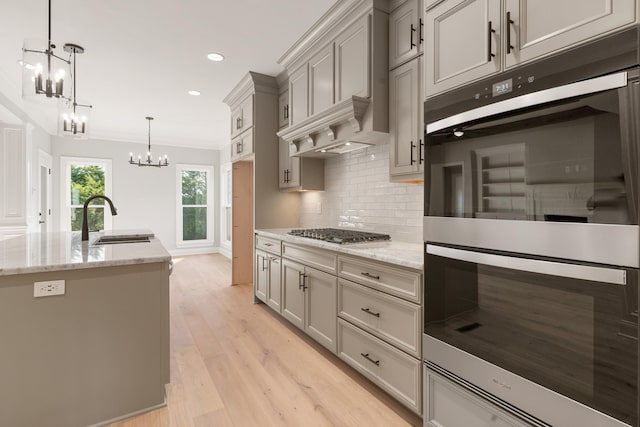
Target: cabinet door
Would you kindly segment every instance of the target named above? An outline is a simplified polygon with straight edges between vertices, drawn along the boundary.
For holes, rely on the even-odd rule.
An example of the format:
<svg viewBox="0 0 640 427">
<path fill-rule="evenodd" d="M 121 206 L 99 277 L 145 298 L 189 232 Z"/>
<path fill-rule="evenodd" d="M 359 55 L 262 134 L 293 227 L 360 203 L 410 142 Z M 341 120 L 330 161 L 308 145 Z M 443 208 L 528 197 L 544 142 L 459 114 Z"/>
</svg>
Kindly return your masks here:
<svg viewBox="0 0 640 427">
<path fill-rule="evenodd" d="M 254 107 L 253 99 L 253 95 L 251 95 L 242 102 L 240 107 L 242 112 L 241 119 L 240 124 L 241 122 L 240 131 L 241 133 L 253 126 L 253 105 Z"/>
<path fill-rule="evenodd" d="M 232 141 L 231 145 L 231 149 L 230 158 L 232 162 L 239 159 L 240 158 L 242 154 L 241 145 L 241 139 L 242 138 L 238 137 Z"/>
<path fill-rule="evenodd" d="M 254 286 L 255 296 L 262 301 L 265 302 L 267 301 L 267 288 L 269 276 L 269 268 L 268 261 L 269 263 L 269 258 L 267 254 L 261 251 L 256 251 L 256 260 L 255 267 Z"/>
<path fill-rule="evenodd" d="M 240 134 L 242 126 L 242 110 L 241 106 L 237 106 L 231 113 L 231 138 L 233 138 Z"/>
<path fill-rule="evenodd" d="M 290 157 L 289 148 L 289 144 L 283 140 L 280 140 L 279 145 L 279 189 L 285 189 L 299 187 L 300 185 L 300 165 L 301 159 L 298 157 Z"/>
<path fill-rule="evenodd" d="M 290 75 L 289 82 L 289 94 L 290 116 L 289 121 L 291 125 L 294 125 L 301 122 L 309 116 L 308 95 L 309 90 L 308 81 L 308 64 L 305 64 Z"/>
<path fill-rule="evenodd" d="M 289 115 L 288 111 L 289 107 L 289 94 L 288 90 L 280 95 L 278 103 L 278 112 L 279 128 L 287 127 L 289 123 Z"/>
<path fill-rule="evenodd" d="M 309 93 L 310 115 L 320 112 L 334 104 L 334 79 L 333 75 L 334 69 L 333 60 L 334 62 L 333 43 L 316 53 L 309 62 Z"/>
<path fill-rule="evenodd" d="M 370 25 L 369 16 L 365 16 L 352 25 L 338 36 L 335 41 L 335 101 L 336 103 L 346 99 L 354 95 L 364 97 L 370 97 L 370 63 L 369 59 L 370 53 Z"/>
<path fill-rule="evenodd" d="M 267 282 L 267 304 L 273 309 L 279 313 L 281 312 L 281 303 L 282 297 L 281 292 L 282 288 L 281 283 L 281 257 L 268 256 L 268 265 L 269 279 Z"/>
<path fill-rule="evenodd" d="M 426 56 L 425 60 L 426 76 L 425 82 L 427 95 L 430 96 L 438 93 L 498 72 L 501 68 L 500 44 L 501 18 L 499 0 L 447 0 L 425 13 L 425 22 Z"/>
<path fill-rule="evenodd" d="M 424 37 L 423 36 L 422 16 L 418 0 L 408 0 L 403 5 L 396 9 L 390 14 L 389 21 L 389 67 L 392 69 L 412 58 L 422 51 Z"/>
<path fill-rule="evenodd" d="M 418 168 L 419 140 L 420 105 L 422 100 L 419 88 L 419 83 L 421 79 L 420 61 L 415 59 L 391 71 L 389 76 L 390 94 L 390 175 L 399 175 L 416 172 Z"/>
<path fill-rule="evenodd" d="M 307 334 L 334 353 L 337 353 L 337 343 L 336 339 L 337 329 L 337 278 L 330 274 L 307 267 L 305 269 L 305 288 L 306 304 L 305 329 Z"/>
<path fill-rule="evenodd" d="M 508 68 L 544 55 L 593 38 L 634 22 L 636 13 L 636 0 L 565 0 L 561 1 L 545 0 L 528 1 L 524 0 L 506 0 L 505 21 L 509 13 L 510 22 L 505 28 L 505 66 Z"/>
<path fill-rule="evenodd" d="M 471 426 L 494 427 L 526 427 L 525 423 L 519 421 L 492 404 L 466 390 L 425 367 L 424 372 L 424 399 L 425 403 L 424 414 L 424 427 L 454 427 Z"/>
<path fill-rule="evenodd" d="M 250 155 L 255 151 L 253 146 L 254 142 L 253 135 L 253 129 L 249 129 L 249 130 L 243 133 L 239 138 L 238 146 L 237 151 L 240 153 L 237 155 L 241 158 Z"/>
<path fill-rule="evenodd" d="M 300 329 L 304 330 L 305 324 L 304 320 L 305 310 L 305 295 L 302 286 L 304 271 L 304 266 L 283 258 L 282 263 L 281 277 L 282 281 L 282 315 Z"/>
</svg>

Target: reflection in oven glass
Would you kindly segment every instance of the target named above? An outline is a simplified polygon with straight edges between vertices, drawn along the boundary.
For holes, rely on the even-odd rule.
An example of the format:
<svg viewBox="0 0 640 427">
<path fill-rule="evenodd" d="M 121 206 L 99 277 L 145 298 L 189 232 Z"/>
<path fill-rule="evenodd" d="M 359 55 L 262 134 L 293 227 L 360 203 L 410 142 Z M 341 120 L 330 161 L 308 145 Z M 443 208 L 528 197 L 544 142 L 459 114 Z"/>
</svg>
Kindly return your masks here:
<svg viewBox="0 0 640 427">
<path fill-rule="evenodd" d="M 428 254 L 425 269 L 429 274 L 425 304 L 425 333 L 530 380 L 612 416 L 631 425 L 637 425 L 638 319 L 637 271 L 631 271 L 627 286 L 622 286 L 523 272 L 448 260 Z"/>
</svg>

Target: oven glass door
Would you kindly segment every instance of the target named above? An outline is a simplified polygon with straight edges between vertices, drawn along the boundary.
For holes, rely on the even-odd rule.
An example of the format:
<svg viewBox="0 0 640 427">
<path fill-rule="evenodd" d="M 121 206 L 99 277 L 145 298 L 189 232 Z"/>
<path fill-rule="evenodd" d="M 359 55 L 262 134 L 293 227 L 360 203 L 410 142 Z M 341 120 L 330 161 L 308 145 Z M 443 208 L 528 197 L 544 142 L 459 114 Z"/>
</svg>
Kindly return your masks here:
<svg viewBox="0 0 640 427">
<path fill-rule="evenodd" d="M 425 333 L 461 350 L 630 425 L 638 426 L 638 270 L 579 264 L 569 264 L 546 260 L 537 260 L 428 244 L 425 265 Z M 456 366 L 443 366 L 455 373 Z"/>
<path fill-rule="evenodd" d="M 588 81 L 543 91 L 501 102 L 432 123 L 427 126 L 428 169 L 426 178 L 425 211 L 428 216 L 559 222 L 637 225 L 638 221 L 635 183 L 637 179 L 638 82 L 623 73 Z M 610 89 L 588 94 L 599 82 Z M 559 98 L 565 91 L 573 95 L 565 99 Z M 534 99 L 538 104 L 530 106 Z"/>
</svg>

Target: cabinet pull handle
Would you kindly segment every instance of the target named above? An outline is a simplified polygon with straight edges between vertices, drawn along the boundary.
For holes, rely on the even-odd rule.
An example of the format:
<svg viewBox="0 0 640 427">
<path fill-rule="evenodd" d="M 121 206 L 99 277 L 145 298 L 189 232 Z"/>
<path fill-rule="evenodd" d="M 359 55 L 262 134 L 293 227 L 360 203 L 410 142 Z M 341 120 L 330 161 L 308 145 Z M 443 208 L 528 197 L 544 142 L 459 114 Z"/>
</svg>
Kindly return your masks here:
<svg viewBox="0 0 640 427">
<path fill-rule="evenodd" d="M 283 183 L 287 183 L 287 170 L 283 170 Z"/>
<path fill-rule="evenodd" d="M 425 163 L 424 162 L 423 151 L 424 143 L 421 138 L 419 141 L 419 164 Z"/>
<path fill-rule="evenodd" d="M 378 275 L 372 275 L 371 273 L 365 272 L 361 272 L 361 275 L 377 280 L 380 280 L 380 276 Z"/>
<path fill-rule="evenodd" d="M 285 106 L 284 107 L 284 119 L 288 119 L 289 117 L 289 106 L 287 105 Z"/>
<path fill-rule="evenodd" d="M 303 289 L 303 277 L 306 275 L 302 272 L 299 272 L 299 289 Z"/>
<path fill-rule="evenodd" d="M 510 54 L 512 50 L 515 50 L 515 48 L 511 43 L 511 27 L 514 23 L 514 22 L 511 18 L 511 13 L 509 10 L 506 14 L 506 21 L 507 25 L 506 32 L 506 41 L 507 49 L 506 54 Z"/>
<path fill-rule="evenodd" d="M 242 121 L 242 120 L 239 116 L 236 120 L 236 130 L 239 130 L 242 126 L 241 127 Z"/>
<path fill-rule="evenodd" d="M 264 246 L 270 247 L 274 245 L 271 243 L 264 243 Z"/>
<path fill-rule="evenodd" d="M 289 178 L 290 171 L 291 170 L 287 169 L 285 171 L 285 182 L 288 183 L 290 182 L 290 176 Z"/>
<path fill-rule="evenodd" d="M 420 33 L 419 34 L 420 37 L 419 38 L 420 45 L 421 44 L 424 42 L 423 33 L 423 29 L 424 25 L 423 20 L 421 17 L 419 20 Z"/>
<path fill-rule="evenodd" d="M 413 141 L 410 141 L 410 164 L 412 165 L 416 162 L 414 158 L 414 148 L 416 148 L 415 143 L 414 145 Z"/>
<path fill-rule="evenodd" d="M 414 40 L 413 36 L 416 31 L 416 28 L 415 28 L 412 23 L 410 26 L 410 49 L 413 49 L 411 48 L 416 47 L 416 45 L 413 40 Z"/>
<path fill-rule="evenodd" d="M 362 311 L 366 313 L 376 317 L 378 318 L 380 317 L 380 313 L 371 312 L 369 308 L 361 308 Z"/>
<path fill-rule="evenodd" d="M 262 271 L 263 271 L 267 270 L 267 266 L 265 264 L 266 260 L 267 261 L 269 260 L 265 257 L 263 257 L 262 260 Z"/>
<path fill-rule="evenodd" d="M 381 365 L 379 360 L 373 360 L 373 359 L 369 357 L 369 353 L 361 353 L 361 357 L 362 356 L 369 361 L 377 366 Z"/>
<path fill-rule="evenodd" d="M 269 258 L 269 261 L 275 263 L 275 264 L 279 264 L 279 259 L 276 257 L 273 257 Z"/>
<path fill-rule="evenodd" d="M 492 51 L 492 35 L 496 32 L 492 27 L 492 21 L 488 21 L 488 44 L 487 61 L 490 62 L 492 61 L 493 57 L 495 57 L 495 55 Z"/>
<path fill-rule="evenodd" d="M 309 276 L 305 274 L 303 274 L 303 285 L 302 290 L 305 291 L 308 287 L 307 280 Z"/>
</svg>

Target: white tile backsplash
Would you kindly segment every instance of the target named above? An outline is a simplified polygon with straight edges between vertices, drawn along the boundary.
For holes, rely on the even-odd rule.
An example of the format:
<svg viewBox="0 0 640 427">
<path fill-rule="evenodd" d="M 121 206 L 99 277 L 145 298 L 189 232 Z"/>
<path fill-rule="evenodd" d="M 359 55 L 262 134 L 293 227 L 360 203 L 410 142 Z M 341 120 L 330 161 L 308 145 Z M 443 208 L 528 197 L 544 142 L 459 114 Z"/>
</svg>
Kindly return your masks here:
<svg viewBox="0 0 640 427">
<path fill-rule="evenodd" d="M 341 155 L 325 160 L 325 192 L 307 192 L 302 194 L 302 211 L 301 226 L 305 228 L 318 227 L 337 227 L 354 228 L 391 235 L 393 240 L 415 243 L 422 243 L 423 191 L 423 184 L 402 184 L 389 182 L 389 144 L 384 144 Z"/>
</svg>

